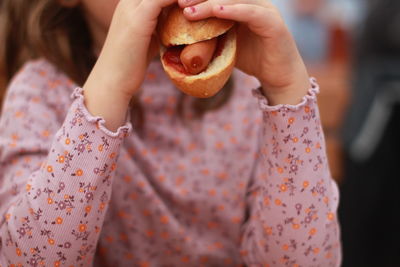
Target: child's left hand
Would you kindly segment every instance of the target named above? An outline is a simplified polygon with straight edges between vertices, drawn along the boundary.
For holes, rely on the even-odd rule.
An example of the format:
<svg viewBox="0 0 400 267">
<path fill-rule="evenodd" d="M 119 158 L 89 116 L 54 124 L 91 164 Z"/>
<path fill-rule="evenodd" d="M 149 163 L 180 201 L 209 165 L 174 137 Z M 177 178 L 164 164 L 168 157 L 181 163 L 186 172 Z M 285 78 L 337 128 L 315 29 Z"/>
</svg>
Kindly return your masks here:
<svg viewBox="0 0 400 267">
<path fill-rule="evenodd" d="M 276 7 L 271 4 L 269 0 L 179 0 L 179 5 L 184 8 L 184 13 L 187 19 L 194 20 L 203 19 L 209 17 L 215 17 L 233 20 L 239 22 L 238 33 L 237 67 L 246 73 L 259 79 L 263 87 L 263 90 L 271 105 L 282 104 L 297 104 L 306 93 L 310 86 L 308 74 L 297 48 L 294 40 Z"/>
</svg>

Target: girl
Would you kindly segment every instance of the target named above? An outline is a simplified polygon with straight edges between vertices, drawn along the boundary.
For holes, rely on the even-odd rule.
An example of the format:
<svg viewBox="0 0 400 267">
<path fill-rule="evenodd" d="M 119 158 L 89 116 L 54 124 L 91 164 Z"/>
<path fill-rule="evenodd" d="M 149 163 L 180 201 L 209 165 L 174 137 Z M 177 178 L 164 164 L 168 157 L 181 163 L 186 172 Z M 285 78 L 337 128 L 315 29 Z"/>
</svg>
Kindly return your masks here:
<svg viewBox="0 0 400 267">
<path fill-rule="evenodd" d="M 317 86 L 314 80 L 309 81 L 306 70 L 292 38 L 276 9 L 266 0 L 55 0 L 27 1 L 3 0 L 2 28 L 2 71 L 7 82 L 21 64 L 26 63 L 9 83 L 0 124 L 0 266 L 11 266 L 338 266 L 340 262 L 339 230 L 336 215 L 338 192 L 329 172 L 316 100 Z M 182 96 L 167 79 L 158 60 L 153 60 L 158 50 L 155 28 L 162 9 L 176 2 L 183 8 L 188 19 L 197 20 L 212 16 L 234 20 L 240 23 L 237 68 L 244 72 L 235 71 L 230 85 L 214 98 L 202 101 Z"/>
</svg>

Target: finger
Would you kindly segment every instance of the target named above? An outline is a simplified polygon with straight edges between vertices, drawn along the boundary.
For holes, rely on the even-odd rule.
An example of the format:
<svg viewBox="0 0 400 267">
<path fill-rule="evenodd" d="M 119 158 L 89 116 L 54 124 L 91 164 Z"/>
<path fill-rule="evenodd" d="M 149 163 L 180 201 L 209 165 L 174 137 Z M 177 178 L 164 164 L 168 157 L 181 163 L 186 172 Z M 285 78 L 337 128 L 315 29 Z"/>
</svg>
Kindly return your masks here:
<svg viewBox="0 0 400 267">
<path fill-rule="evenodd" d="M 208 0 L 179 0 L 178 3 L 181 8 L 183 8 L 199 4 L 200 3 L 207 1 Z"/>
<path fill-rule="evenodd" d="M 279 25 L 281 24 L 275 22 L 278 21 L 282 20 L 279 13 L 275 9 L 265 8 L 256 5 L 244 4 L 236 4 L 234 5 L 217 5 L 213 6 L 213 16 L 223 19 L 228 19 L 247 24 L 251 28 L 257 28 L 259 29 L 263 28 L 265 29 L 270 27 L 268 26 Z"/>
<path fill-rule="evenodd" d="M 199 4 L 192 6 L 191 6 L 184 8 L 184 13 L 187 19 L 192 20 L 198 20 L 214 16 L 213 12 L 213 8 L 216 6 L 224 5 L 241 4 L 247 4 L 256 5 L 260 7 L 266 6 L 268 2 L 264 0 L 207 0 L 209 1 L 202 2 Z"/>
<path fill-rule="evenodd" d="M 212 10 L 212 5 L 211 1 L 207 1 L 203 2 L 200 2 L 202 3 L 192 6 L 191 6 L 184 8 L 183 12 L 186 18 L 190 20 L 198 20 L 206 18 L 211 17 L 213 13 Z"/>
<path fill-rule="evenodd" d="M 140 8 L 143 8 L 143 14 L 147 14 L 145 15 L 148 16 L 149 19 L 156 19 L 159 15 L 160 14 L 162 9 L 178 1 L 176 0 L 142 0 L 140 4 L 139 5 Z"/>
<path fill-rule="evenodd" d="M 261 7 L 267 7 L 271 5 L 270 1 L 268 0 L 207 0 L 210 2 L 214 5 L 224 5 L 243 4 L 248 4 L 257 5 Z"/>
</svg>

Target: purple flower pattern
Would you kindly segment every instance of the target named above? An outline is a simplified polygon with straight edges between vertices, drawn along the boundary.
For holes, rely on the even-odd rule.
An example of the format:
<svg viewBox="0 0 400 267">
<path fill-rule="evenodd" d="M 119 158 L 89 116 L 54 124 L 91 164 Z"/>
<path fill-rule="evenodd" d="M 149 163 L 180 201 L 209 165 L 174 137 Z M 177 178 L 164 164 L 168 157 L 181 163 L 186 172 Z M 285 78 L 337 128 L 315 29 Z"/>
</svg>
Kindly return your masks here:
<svg viewBox="0 0 400 267">
<path fill-rule="evenodd" d="M 258 82 L 238 71 L 233 74 L 235 90 L 231 99 L 223 108 L 206 114 L 202 119 L 179 120 L 175 113 L 179 93 L 165 75 L 159 62 L 153 62 L 150 66 L 141 96 L 145 111 L 146 122 L 143 129 L 132 128 L 129 122 L 114 133 L 105 128 L 103 118 L 91 116 L 85 107 L 82 89 L 78 88 L 65 76 L 44 60 L 28 62 L 13 80 L 9 87 L 0 123 L 0 266 L 158 266 L 340 266 L 340 237 L 336 213 L 338 202 L 337 186 L 330 177 L 316 99 L 317 87 L 315 82 L 301 103 L 295 106 L 283 105 L 271 107 L 257 88 Z M 191 118 L 191 98 L 185 97 L 183 106 L 187 118 Z"/>
</svg>

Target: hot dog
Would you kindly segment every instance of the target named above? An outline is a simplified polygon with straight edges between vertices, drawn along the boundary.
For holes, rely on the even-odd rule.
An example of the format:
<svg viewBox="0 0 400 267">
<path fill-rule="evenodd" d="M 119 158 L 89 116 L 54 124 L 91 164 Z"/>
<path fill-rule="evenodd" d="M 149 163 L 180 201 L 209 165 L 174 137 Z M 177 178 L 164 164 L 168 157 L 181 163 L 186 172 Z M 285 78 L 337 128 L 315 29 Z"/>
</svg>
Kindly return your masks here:
<svg viewBox="0 0 400 267">
<path fill-rule="evenodd" d="M 187 21 L 183 14 L 183 10 L 178 5 L 174 5 L 159 20 L 158 29 L 158 34 L 161 40 L 160 55 L 162 64 L 165 71 L 174 84 L 183 92 L 192 96 L 204 98 L 213 96 L 222 88 L 231 75 L 236 59 L 236 33 L 234 27 L 234 22 L 215 18 L 209 18 L 198 21 Z"/>
<path fill-rule="evenodd" d="M 199 42 L 186 46 L 182 51 L 180 57 L 182 63 L 187 72 L 191 74 L 198 74 L 205 70 L 209 64 L 214 54 L 216 48 L 217 42 L 217 38 L 212 38 L 212 39 Z"/>
</svg>

